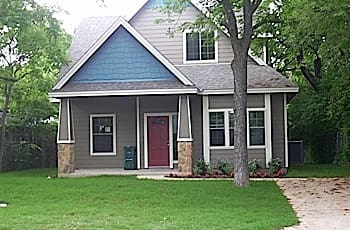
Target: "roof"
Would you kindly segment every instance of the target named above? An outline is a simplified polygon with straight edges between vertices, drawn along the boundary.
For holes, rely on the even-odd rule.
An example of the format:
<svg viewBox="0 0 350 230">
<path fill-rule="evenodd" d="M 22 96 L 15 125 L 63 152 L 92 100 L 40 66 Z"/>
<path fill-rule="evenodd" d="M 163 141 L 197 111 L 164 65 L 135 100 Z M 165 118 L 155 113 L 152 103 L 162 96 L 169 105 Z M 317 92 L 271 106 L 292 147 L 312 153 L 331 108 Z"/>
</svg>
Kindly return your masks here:
<svg viewBox="0 0 350 230">
<path fill-rule="evenodd" d="M 155 48 L 126 21 L 120 17 L 93 17 L 84 19 L 76 30 L 69 52 L 72 62 L 68 67 L 65 67 L 60 71 L 59 80 L 50 96 L 55 97 L 67 96 L 74 92 L 78 95 L 89 92 L 94 92 L 93 95 L 97 92 L 101 91 L 103 95 L 119 95 L 118 91 L 124 93 L 128 92 L 138 94 L 143 90 L 146 92 L 154 90 L 165 93 L 168 88 L 168 93 L 174 92 L 199 93 L 207 94 L 212 93 L 233 93 L 233 76 L 230 63 L 220 64 L 214 64 L 180 65 L 174 66 Z M 119 27 L 123 27 L 134 37 L 172 73 L 178 79 L 168 80 L 129 82 L 75 82 L 70 80 L 75 74 L 100 48 L 113 34 Z M 298 92 L 298 87 L 285 77 L 269 66 L 252 62 L 248 64 L 248 93 L 269 92 Z"/>
<path fill-rule="evenodd" d="M 232 91 L 234 86 L 234 80 L 231 65 L 232 64 L 227 63 L 223 64 L 214 64 L 192 65 L 180 65 L 176 67 L 189 78 L 200 91 L 217 90 L 224 90 L 226 89 Z M 278 89 L 287 88 L 294 89 L 298 87 L 284 76 L 272 68 L 266 65 L 259 65 L 251 63 L 248 66 L 248 89 Z"/>
</svg>

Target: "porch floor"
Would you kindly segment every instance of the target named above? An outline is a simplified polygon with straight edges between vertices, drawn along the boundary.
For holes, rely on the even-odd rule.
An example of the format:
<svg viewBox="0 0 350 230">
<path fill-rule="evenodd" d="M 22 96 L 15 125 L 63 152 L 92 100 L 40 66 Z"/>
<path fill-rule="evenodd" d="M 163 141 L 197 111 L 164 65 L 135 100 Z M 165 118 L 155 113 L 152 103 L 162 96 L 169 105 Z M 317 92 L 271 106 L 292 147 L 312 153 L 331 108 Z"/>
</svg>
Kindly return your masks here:
<svg viewBox="0 0 350 230">
<path fill-rule="evenodd" d="M 150 169 L 130 170 L 125 170 L 121 168 L 104 168 L 102 169 L 77 169 L 76 168 L 75 173 L 67 174 L 61 174 L 58 176 L 63 177 L 86 177 L 95 176 L 112 175 L 116 176 L 118 175 L 122 175 L 149 176 L 163 176 L 167 175 L 171 173 L 178 173 L 178 169 L 176 168 L 172 169 L 168 168 L 154 168 Z"/>
</svg>

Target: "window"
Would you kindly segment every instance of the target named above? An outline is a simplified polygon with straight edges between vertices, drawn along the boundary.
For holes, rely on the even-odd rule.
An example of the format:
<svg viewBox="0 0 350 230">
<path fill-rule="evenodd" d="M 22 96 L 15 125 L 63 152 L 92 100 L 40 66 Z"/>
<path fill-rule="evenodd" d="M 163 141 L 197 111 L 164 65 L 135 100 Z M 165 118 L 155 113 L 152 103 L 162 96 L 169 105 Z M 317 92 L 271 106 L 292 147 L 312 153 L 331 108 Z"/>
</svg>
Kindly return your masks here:
<svg viewBox="0 0 350 230">
<path fill-rule="evenodd" d="M 116 143 L 115 139 L 116 135 L 116 115 L 90 115 L 90 139 L 91 145 L 90 143 L 90 148 L 91 155 L 116 155 Z"/>
<path fill-rule="evenodd" d="M 264 111 L 249 111 L 249 145 L 252 146 L 261 146 L 265 145 L 265 132 Z"/>
<path fill-rule="evenodd" d="M 210 139 L 210 146 L 225 146 L 225 117 L 224 119 L 225 113 L 223 112 L 213 112 L 211 113 L 210 114 Z"/>
<path fill-rule="evenodd" d="M 186 33 L 186 61 L 198 61 L 215 60 L 216 58 L 216 46 L 214 38 L 214 32 L 206 32 L 198 33 L 192 32 L 194 33 Z"/>
</svg>

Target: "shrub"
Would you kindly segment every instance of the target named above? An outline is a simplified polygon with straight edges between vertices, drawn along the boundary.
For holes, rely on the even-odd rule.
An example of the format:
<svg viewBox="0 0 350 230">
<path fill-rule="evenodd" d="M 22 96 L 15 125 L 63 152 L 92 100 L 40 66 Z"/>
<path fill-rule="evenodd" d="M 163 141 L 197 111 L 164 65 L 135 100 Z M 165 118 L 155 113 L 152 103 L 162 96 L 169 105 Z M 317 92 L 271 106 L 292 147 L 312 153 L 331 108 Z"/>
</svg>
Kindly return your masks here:
<svg viewBox="0 0 350 230">
<path fill-rule="evenodd" d="M 218 168 L 222 173 L 226 175 L 230 175 L 233 169 L 232 165 L 225 159 L 223 159 L 219 161 L 218 164 Z"/>
<path fill-rule="evenodd" d="M 277 173 L 281 168 L 282 162 L 280 159 L 281 158 L 275 157 L 277 158 L 273 158 L 271 162 L 268 163 L 269 171 L 273 174 Z"/>
<path fill-rule="evenodd" d="M 201 160 L 198 160 L 194 163 L 193 172 L 195 175 L 204 175 L 210 173 L 211 169 L 211 168 L 203 159 L 199 159 Z"/>
<path fill-rule="evenodd" d="M 248 162 L 248 167 L 250 176 L 251 175 L 255 175 L 257 173 L 258 169 L 262 168 L 261 167 L 259 162 L 257 162 L 259 161 L 255 159 L 253 160 Z"/>
</svg>

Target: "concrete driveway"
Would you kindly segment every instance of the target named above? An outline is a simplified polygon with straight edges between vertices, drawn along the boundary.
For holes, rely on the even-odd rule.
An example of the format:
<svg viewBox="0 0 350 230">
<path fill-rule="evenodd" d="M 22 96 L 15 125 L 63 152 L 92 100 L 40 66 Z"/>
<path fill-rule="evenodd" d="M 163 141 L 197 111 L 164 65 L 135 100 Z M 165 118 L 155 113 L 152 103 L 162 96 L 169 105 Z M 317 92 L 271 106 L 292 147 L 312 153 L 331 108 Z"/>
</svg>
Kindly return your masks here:
<svg viewBox="0 0 350 230">
<path fill-rule="evenodd" d="M 337 229 L 341 230 L 350 229 L 350 178 L 329 178 L 325 179 L 279 179 L 277 182 L 284 194 L 292 205 L 298 216 L 300 224 L 296 226 L 285 228 L 285 230 L 300 230 L 304 229 L 321 230 L 328 230 Z"/>
</svg>

